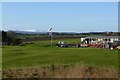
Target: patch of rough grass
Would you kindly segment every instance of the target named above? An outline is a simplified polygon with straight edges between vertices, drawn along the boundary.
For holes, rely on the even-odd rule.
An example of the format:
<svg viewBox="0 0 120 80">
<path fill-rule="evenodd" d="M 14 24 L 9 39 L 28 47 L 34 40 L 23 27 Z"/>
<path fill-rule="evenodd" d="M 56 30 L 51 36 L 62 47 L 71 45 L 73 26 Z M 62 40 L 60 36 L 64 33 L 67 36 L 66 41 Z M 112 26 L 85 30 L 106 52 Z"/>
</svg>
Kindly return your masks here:
<svg viewBox="0 0 120 80">
<path fill-rule="evenodd" d="M 47 65 L 49 66 L 45 66 L 34 68 L 28 68 L 14 69 L 4 70 L 3 73 L 3 78 L 118 78 L 118 70 L 117 70 L 113 68 L 97 67 L 93 66 L 79 65 Z"/>
</svg>

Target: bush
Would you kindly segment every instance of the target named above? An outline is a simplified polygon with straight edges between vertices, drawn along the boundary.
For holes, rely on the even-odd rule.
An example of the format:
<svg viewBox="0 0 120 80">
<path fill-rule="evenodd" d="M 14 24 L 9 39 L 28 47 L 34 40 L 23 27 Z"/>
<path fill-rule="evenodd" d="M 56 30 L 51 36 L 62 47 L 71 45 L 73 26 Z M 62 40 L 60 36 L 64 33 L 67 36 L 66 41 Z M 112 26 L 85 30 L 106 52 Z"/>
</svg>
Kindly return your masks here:
<svg viewBox="0 0 120 80">
<path fill-rule="evenodd" d="M 12 44 L 14 45 L 18 45 L 22 43 L 21 41 L 22 40 L 17 38 L 15 39 L 14 39 Z"/>
</svg>

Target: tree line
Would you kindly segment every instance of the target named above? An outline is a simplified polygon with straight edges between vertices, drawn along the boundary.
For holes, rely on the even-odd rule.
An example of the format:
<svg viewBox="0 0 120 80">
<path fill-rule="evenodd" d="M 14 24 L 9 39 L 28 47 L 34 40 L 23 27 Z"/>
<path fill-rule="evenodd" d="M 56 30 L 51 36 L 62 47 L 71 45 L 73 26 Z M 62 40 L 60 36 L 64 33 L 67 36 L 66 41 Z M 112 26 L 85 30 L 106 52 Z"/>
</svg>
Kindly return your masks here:
<svg viewBox="0 0 120 80">
<path fill-rule="evenodd" d="M 4 31 L 0 32 L 1 34 L 2 32 L 2 45 L 17 45 L 21 44 L 21 39 L 17 38 L 16 33 L 13 31 Z"/>
</svg>

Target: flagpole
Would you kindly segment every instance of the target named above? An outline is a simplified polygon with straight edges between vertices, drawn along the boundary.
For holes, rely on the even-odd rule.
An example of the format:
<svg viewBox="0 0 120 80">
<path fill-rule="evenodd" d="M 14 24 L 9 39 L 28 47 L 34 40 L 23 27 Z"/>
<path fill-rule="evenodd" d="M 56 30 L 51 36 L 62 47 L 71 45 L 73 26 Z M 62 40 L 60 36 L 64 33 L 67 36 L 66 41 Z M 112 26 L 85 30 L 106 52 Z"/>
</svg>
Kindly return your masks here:
<svg viewBox="0 0 120 80">
<path fill-rule="evenodd" d="M 51 47 L 53 43 L 53 36 L 51 36 Z"/>
<path fill-rule="evenodd" d="M 52 28 L 49 29 L 49 34 L 51 43 L 51 47 L 53 44 L 53 37 L 52 32 Z"/>
</svg>

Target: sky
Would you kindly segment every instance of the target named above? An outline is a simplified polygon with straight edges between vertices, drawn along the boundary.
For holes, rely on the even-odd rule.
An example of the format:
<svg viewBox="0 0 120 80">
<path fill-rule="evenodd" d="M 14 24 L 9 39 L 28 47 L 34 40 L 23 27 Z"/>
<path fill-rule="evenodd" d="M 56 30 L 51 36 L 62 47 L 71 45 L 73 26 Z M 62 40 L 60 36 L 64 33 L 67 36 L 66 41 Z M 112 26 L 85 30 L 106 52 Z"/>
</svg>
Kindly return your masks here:
<svg viewBox="0 0 120 80">
<path fill-rule="evenodd" d="M 101 32 L 108 31 L 118 31 L 118 3 L 116 2 L 5 2 L 3 3 L 2 4 L 2 29 L 5 30 L 17 30 L 34 31 L 47 32 L 50 27 L 52 27 L 55 32 L 59 31 L 60 32 L 98 32 L 103 31 Z"/>
<path fill-rule="evenodd" d="M 27 1 L 32 2 L 119 2 L 119 0 L 0 0 L 3 2 L 29 2 Z"/>
</svg>

